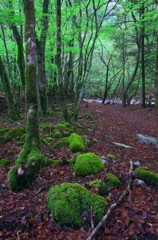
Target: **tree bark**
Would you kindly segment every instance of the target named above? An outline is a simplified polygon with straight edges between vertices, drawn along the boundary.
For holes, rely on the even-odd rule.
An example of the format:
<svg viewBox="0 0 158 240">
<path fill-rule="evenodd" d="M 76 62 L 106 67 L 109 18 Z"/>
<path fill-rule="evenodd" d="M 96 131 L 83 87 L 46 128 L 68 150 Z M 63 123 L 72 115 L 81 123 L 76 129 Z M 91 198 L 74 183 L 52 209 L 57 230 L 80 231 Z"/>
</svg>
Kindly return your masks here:
<svg viewBox="0 0 158 240">
<path fill-rule="evenodd" d="M 158 116 L 158 38 L 157 40 L 157 45 L 156 60 L 156 71 L 155 86 L 155 102 L 156 112 L 156 116 Z"/>
</svg>

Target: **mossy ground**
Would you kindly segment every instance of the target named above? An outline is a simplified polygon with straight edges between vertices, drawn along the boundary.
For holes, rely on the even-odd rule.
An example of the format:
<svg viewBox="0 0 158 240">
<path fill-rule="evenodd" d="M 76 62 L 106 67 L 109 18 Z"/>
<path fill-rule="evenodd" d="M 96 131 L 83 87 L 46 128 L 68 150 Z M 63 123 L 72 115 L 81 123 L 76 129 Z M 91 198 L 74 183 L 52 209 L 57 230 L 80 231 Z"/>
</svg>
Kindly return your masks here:
<svg viewBox="0 0 158 240">
<path fill-rule="evenodd" d="M 16 139 L 20 139 L 20 138 L 24 133 L 25 135 L 25 129 L 20 127 L 18 128 L 14 128 L 9 130 L 1 140 L 4 144 L 5 143 L 9 141 L 14 138 Z"/>
<path fill-rule="evenodd" d="M 80 184 L 64 183 L 63 184 L 54 186 L 50 190 L 49 189 L 47 201 L 48 199 L 48 209 L 51 211 L 53 219 L 62 227 L 64 226 L 68 226 L 74 228 L 78 228 L 84 225 L 85 221 L 86 222 L 90 224 L 90 218 L 91 220 L 90 213 L 91 215 L 90 210 L 92 205 L 94 220 L 95 223 L 99 221 L 102 217 L 104 212 L 104 209 L 107 204 L 106 200 L 103 197 L 96 195 L 93 194 L 81 185 Z"/>
<path fill-rule="evenodd" d="M 104 165 L 99 157 L 93 153 L 86 153 L 78 156 L 75 163 L 74 170 L 76 176 L 85 176 L 96 173 L 100 172 L 104 167 Z"/>
</svg>

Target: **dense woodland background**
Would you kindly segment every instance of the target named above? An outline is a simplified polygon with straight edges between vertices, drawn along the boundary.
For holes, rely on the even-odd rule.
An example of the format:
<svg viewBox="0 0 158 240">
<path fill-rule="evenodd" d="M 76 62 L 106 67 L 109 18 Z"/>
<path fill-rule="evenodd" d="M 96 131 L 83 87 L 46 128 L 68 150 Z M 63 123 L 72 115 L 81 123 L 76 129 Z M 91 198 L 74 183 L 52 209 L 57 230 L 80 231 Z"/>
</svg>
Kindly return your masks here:
<svg viewBox="0 0 158 240">
<path fill-rule="evenodd" d="M 108 221 L 102 223 L 101 230 L 95 231 L 96 239 L 119 240 L 125 239 L 138 240 L 158 240 L 158 215 L 157 208 L 158 198 L 157 194 L 158 178 L 157 170 L 158 166 L 157 158 L 158 154 L 158 52 L 158 0 L 133 0 L 129 1 L 123 0 L 114 1 L 104 0 L 23 0 L 0 0 L 0 145 L 1 149 L 0 158 L 0 239 L 59 239 L 75 240 L 85 239 L 90 240 L 94 238 L 90 235 L 99 222 L 95 218 L 97 214 L 91 204 L 88 211 L 80 209 L 83 226 L 79 229 L 73 229 L 75 220 L 64 225 L 59 220 L 55 213 L 50 214 L 48 195 L 49 188 L 67 182 L 71 184 L 77 183 L 89 190 L 92 196 L 103 195 L 95 197 L 107 204 L 103 216 L 116 203 L 115 209 L 108 216 Z M 77 175 L 76 165 L 79 157 L 90 152 L 96 154 L 101 162 L 102 169 L 98 172 L 92 166 L 92 173 L 85 175 Z M 113 174 L 118 178 L 119 186 L 109 185 L 110 180 L 109 174 Z M 75 149 L 71 145 L 71 140 L 75 136 Z M 106 192 L 101 191 L 102 185 L 106 186 Z M 49 192 L 49 200 L 53 196 Z M 71 203 L 76 201 L 68 199 Z"/>
</svg>

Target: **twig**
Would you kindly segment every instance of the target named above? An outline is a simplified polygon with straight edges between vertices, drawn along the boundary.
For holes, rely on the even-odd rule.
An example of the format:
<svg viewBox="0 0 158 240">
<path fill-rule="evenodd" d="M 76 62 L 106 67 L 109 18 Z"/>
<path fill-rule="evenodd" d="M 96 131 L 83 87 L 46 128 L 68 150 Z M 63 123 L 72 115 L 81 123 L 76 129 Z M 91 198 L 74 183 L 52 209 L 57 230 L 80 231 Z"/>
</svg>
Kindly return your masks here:
<svg viewBox="0 0 158 240">
<path fill-rule="evenodd" d="M 104 223 L 104 226 L 111 213 L 122 201 L 125 197 L 125 196 L 129 194 L 130 198 L 131 201 L 131 187 L 132 179 L 133 167 L 133 163 L 131 159 L 130 164 L 129 175 L 128 184 L 126 189 L 121 196 L 120 196 L 118 201 L 110 206 L 107 211 L 107 212 L 103 217 L 96 227 L 94 229 L 90 235 L 87 239 L 88 240 L 93 240 L 98 231 L 103 225 Z"/>
</svg>

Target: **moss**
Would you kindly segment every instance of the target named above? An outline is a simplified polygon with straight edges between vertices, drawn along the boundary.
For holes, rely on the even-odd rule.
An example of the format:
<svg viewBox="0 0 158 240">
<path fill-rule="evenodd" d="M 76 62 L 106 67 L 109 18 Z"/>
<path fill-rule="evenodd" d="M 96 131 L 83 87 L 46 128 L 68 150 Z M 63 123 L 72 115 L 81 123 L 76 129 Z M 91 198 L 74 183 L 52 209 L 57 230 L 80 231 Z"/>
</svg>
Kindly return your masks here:
<svg viewBox="0 0 158 240">
<path fill-rule="evenodd" d="M 22 141 L 20 141 L 15 144 L 18 146 L 23 146 L 24 144 L 24 142 Z"/>
<path fill-rule="evenodd" d="M 92 153 L 84 153 L 86 154 L 82 154 L 77 157 L 76 162 L 74 167 L 75 175 L 78 176 L 85 176 L 96 173 L 100 172 L 104 167 L 104 165 L 101 160 L 98 156 Z"/>
<path fill-rule="evenodd" d="M 27 186 L 28 187 L 30 187 L 34 180 L 35 175 L 39 169 L 47 164 L 46 160 L 38 148 L 32 148 L 32 150 L 30 151 L 24 147 L 21 151 L 18 158 L 15 163 L 15 167 L 14 165 L 10 170 L 8 174 L 8 179 L 10 186 L 12 190 L 18 190 L 22 189 Z"/>
<path fill-rule="evenodd" d="M 71 133 L 67 130 L 66 129 L 63 133 L 63 136 L 68 137 L 70 134 Z"/>
<path fill-rule="evenodd" d="M 5 143 L 9 141 L 14 138 L 16 139 L 20 139 L 21 136 L 25 133 L 25 129 L 23 128 L 12 128 L 14 129 L 10 129 L 2 139 L 2 142 Z"/>
<path fill-rule="evenodd" d="M 108 187 L 111 187 L 116 188 L 120 185 L 120 181 L 117 176 L 111 173 L 109 173 L 106 175 L 107 181 L 108 179 L 107 183 Z"/>
<path fill-rule="evenodd" d="M 90 121 L 90 122 L 95 123 L 95 121 L 93 117 L 88 113 L 87 113 L 83 116 Z"/>
<path fill-rule="evenodd" d="M 0 128 L 0 134 L 3 133 L 7 132 L 9 130 L 6 128 Z"/>
<path fill-rule="evenodd" d="M 61 138 L 62 136 L 62 134 L 57 130 L 56 130 L 53 135 L 53 138 Z"/>
<path fill-rule="evenodd" d="M 78 152 L 86 150 L 86 148 L 83 140 L 82 137 L 77 134 L 73 133 L 72 133 L 68 139 L 70 151 L 74 152 Z"/>
<path fill-rule="evenodd" d="M 0 167 L 7 166 L 11 163 L 10 162 L 8 159 L 1 159 L 0 162 Z"/>
<path fill-rule="evenodd" d="M 108 192 L 108 188 L 107 184 L 103 181 L 99 179 L 97 179 L 89 183 L 89 187 L 90 186 L 94 188 L 97 188 L 98 194 L 103 195 Z"/>
<path fill-rule="evenodd" d="M 57 142 L 54 146 L 54 148 L 60 149 L 61 148 L 64 146 L 68 146 L 68 139 L 67 138 L 63 138 L 63 139 Z"/>
<path fill-rule="evenodd" d="M 96 138 L 93 138 L 93 142 L 96 143 L 100 142 L 98 141 L 100 140 L 94 139 Z"/>
<path fill-rule="evenodd" d="M 158 186 L 158 173 L 152 171 L 146 166 L 141 167 L 136 168 L 136 171 L 135 169 L 136 174 L 140 179 L 144 180 L 147 184 L 155 186 Z"/>
<path fill-rule="evenodd" d="M 74 166 L 76 159 L 72 157 L 73 158 L 68 159 L 67 161 L 70 165 Z"/>
<path fill-rule="evenodd" d="M 106 200 L 102 197 L 100 196 L 94 195 L 89 191 L 85 188 L 79 184 L 66 183 L 62 183 L 64 184 L 54 186 L 49 190 L 47 199 L 48 203 L 48 209 L 51 211 L 53 219 L 62 227 L 64 226 L 68 226 L 74 228 L 78 228 L 84 225 L 84 221 L 85 221 L 90 224 L 90 213 L 91 205 L 93 210 L 95 223 L 99 221 L 102 217 L 104 212 L 104 209 L 107 204 Z"/>
<path fill-rule="evenodd" d="M 53 140 L 53 138 L 49 137 L 48 136 L 45 140 L 48 142 L 52 142 Z"/>
<path fill-rule="evenodd" d="M 90 144 L 90 140 L 89 140 L 87 135 L 84 135 L 83 138 L 85 145 L 89 146 Z"/>
<path fill-rule="evenodd" d="M 61 165 L 61 160 L 59 160 L 47 159 L 47 165 L 50 166 L 50 165 L 59 166 Z"/>
<path fill-rule="evenodd" d="M 108 154 L 107 157 L 113 160 L 113 159 L 117 159 L 116 158 L 114 155 L 110 154 Z"/>
<path fill-rule="evenodd" d="M 71 124 L 69 122 L 61 122 L 55 125 L 57 126 L 55 127 L 60 128 L 66 128 L 69 127 L 67 128 L 71 127 Z"/>
<path fill-rule="evenodd" d="M 13 151 L 12 150 L 8 150 L 7 153 L 8 155 L 12 155 L 13 153 Z"/>
<path fill-rule="evenodd" d="M 48 132 L 51 130 L 54 130 L 55 128 L 55 126 L 45 123 L 43 124 L 41 124 L 40 127 L 43 131 Z"/>
</svg>

